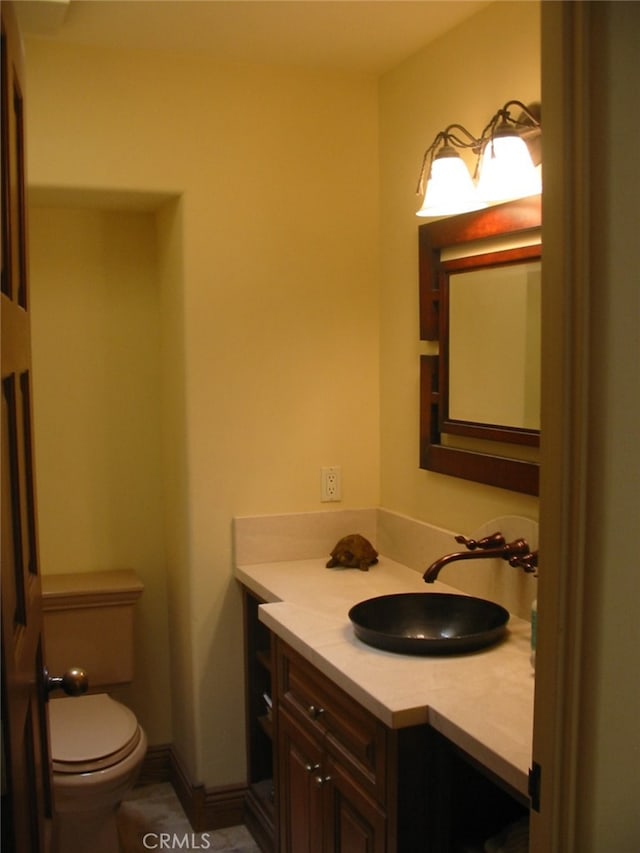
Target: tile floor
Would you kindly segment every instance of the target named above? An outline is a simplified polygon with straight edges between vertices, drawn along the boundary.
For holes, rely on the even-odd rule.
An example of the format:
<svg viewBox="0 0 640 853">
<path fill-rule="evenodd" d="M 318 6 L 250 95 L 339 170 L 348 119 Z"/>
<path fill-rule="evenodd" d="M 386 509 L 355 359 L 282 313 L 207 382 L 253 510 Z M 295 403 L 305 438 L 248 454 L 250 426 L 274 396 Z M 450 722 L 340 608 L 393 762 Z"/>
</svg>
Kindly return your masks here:
<svg viewBox="0 0 640 853">
<path fill-rule="evenodd" d="M 240 826 L 202 833 L 194 833 L 173 789 L 169 782 L 135 788 L 121 806 L 117 817 L 123 853 L 145 853 L 149 850 L 161 850 L 214 851 L 218 853 L 259 853 L 259 849 L 245 826 Z"/>
</svg>

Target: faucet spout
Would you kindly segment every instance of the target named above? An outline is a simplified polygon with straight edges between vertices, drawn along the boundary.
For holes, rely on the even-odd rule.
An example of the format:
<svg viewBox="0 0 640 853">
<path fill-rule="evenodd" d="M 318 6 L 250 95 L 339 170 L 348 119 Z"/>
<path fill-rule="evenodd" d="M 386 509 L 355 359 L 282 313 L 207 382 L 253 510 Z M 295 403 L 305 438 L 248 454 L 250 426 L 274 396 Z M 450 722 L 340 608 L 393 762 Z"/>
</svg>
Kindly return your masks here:
<svg viewBox="0 0 640 853">
<path fill-rule="evenodd" d="M 512 565 L 519 565 L 522 557 L 531 556 L 530 546 L 525 539 L 517 539 L 509 543 L 504 542 L 496 547 L 487 547 L 448 554 L 438 559 L 428 567 L 424 573 L 423 578 L 426 583 L 433 583 L 437 578 L 441 570 L 447 565 L 456 561 L 475 559 L 483 559 L 498 558 L 507 561 Z M 465 541 L 460 537 L 456 537 L 458 541 Z"/>
</svg>

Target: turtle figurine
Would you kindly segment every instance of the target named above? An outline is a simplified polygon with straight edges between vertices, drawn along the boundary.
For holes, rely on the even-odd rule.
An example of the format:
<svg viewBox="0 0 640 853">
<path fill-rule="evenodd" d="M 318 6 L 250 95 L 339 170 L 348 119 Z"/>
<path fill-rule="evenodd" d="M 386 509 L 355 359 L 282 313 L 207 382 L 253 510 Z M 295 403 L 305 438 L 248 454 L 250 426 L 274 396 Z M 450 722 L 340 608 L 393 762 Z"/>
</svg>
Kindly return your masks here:
<svg viewBox="0 0 640 853">
<path fill-rule="evenodd" d="M 378 553 L 367 539 L 359 534 L 351 534 L 340 539 L 331 552 L 331 559 L 327 562 L 326 567 L 331 568 L 338 566 L 346 568 L 358 568 L 362 571 L 368 571 L 369 566 L 378 563 Z"/>
</svg>

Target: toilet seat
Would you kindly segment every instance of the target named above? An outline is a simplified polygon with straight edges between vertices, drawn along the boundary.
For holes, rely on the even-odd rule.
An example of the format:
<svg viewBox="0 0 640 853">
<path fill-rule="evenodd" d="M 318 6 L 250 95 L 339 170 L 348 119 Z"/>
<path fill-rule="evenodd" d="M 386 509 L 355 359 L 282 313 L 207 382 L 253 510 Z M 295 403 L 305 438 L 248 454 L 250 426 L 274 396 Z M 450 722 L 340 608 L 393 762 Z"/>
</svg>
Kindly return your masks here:
<svg viewBox="0 0 640 853">
<path fill-rule="evenodd" d="M 116 764 L 131 754 L 140 741 L 141 733 L 137 720 L 132 711 L 106 694 L 92 694 L 84 696 L 49 700 L 49 713 L 52 763 L 54 773 L 78 774 L 103 770 Z"/>
</svg>

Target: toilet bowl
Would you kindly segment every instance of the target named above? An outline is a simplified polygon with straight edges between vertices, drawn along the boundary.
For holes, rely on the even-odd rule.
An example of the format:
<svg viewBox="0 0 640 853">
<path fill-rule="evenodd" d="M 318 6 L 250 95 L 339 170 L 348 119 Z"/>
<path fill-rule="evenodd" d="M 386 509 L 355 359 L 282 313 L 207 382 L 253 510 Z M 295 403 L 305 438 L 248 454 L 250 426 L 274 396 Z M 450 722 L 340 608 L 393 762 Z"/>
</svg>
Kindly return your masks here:
<svg viewBox="0 0 640 853">
<path fill-rule="evenodd" d="M 97 693 L 80 697 L 53 699 L 49 702 L 50 738 L 56 818 L 54 824 L 54 853 L 118 853 L 119 849 L 116 815 L 120 802 L 134 784 L 146 753 L 147 739 L 132 711 L 105 693 Z"/>
</svg>

